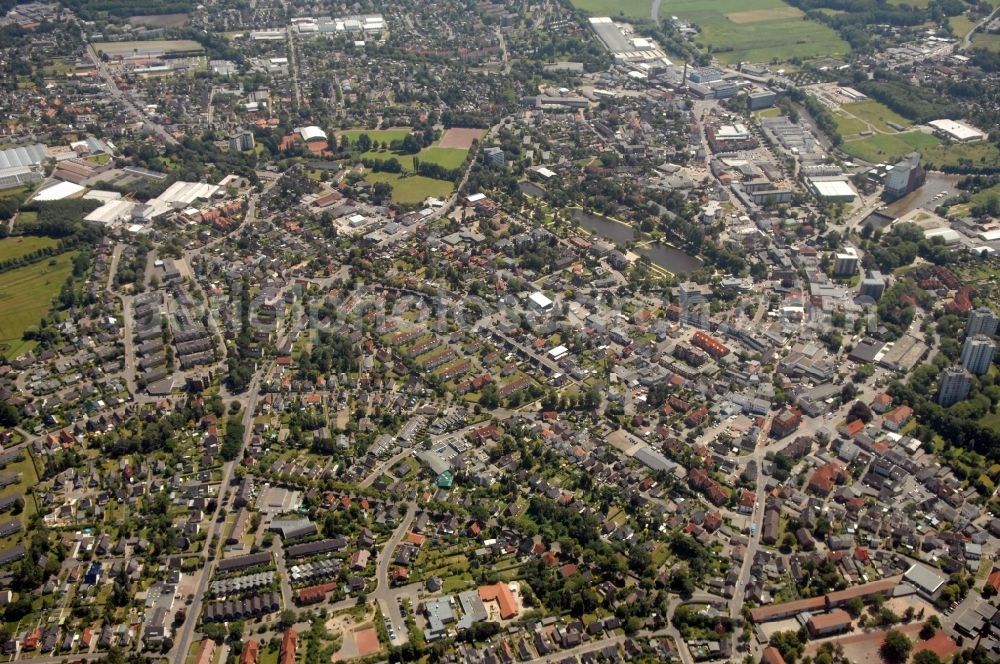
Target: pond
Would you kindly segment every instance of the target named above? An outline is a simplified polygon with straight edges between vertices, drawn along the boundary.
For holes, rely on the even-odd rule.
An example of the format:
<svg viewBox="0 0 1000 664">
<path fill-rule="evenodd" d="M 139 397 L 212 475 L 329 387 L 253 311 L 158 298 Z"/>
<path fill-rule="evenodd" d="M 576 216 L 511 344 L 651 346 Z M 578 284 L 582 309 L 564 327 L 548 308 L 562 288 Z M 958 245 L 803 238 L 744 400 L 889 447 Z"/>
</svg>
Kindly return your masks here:
<svg viewBox="0 0 1000 664">
<path fill-rule="evenodd" d="M 661 244 L 654 244 L 635 248 L 635 253 L 648 257 L 652 263 L 674 274 L 686 273 L 699 269 L 702 265 L 702 261 L 674 247 Z M 583 228 L 616 244 L 622 245 L 635 239 L 634 228 L 599 215 L 585 212 L 581 210 L 574 210 L 571 217 Z"/>
<path fill-rule="evenodd" d="M 519 183 L 519 188 L 525 195 L 538 198 L 544 197 L 545 191 L 533 183 L 524 181 Z"/>
</svg>

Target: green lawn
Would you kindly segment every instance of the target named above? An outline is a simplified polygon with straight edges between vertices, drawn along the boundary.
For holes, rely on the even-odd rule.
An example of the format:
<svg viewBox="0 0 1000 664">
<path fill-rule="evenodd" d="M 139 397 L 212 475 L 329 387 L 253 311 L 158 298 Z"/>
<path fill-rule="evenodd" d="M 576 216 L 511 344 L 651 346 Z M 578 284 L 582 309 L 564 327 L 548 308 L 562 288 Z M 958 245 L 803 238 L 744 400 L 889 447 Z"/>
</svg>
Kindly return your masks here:
<svg viewBox="0 0 1000 664">
<path fill-rule="evenodd" d="M 980 191 L 972 195 L 970 202 L 970 206 L 974 207 L 985 203 L 994 197 L 1000 198 L 1000 184 L 997 184 Z"/>
<path fill-rule="evenodd" d="M 572 0 L 573 6 L 595 15 L 615 17 L 622 16 L 649 18 L 651 10 L 651 0 Z"/>
<path fill-rule="evenodd" d="M 781 115 L 781 110 L 776 107 L 771 107 L 769 108 L 762 109 L 753 112 L 754 116 L 758 118 L 777 117 Z"/>
<path fill-rule="evenodd" d="M 386 182 L 393 186 L 393 193 L 392 198 L 394 202 L 404 204 L 415 204 L 420 203 L 430 196 L 441 198 L 449 196 L 453 189 L 453 183 L 446 181 L 413 175 L 409 176 L 389 173 L 367 173 L 364 178 L 371 183 Z"/>
<path fill-rule="evenodd" d="M 367 134 L 372 141 L 383 142 L 390 143 L 395 140 L 401 140 L 411 132 L 411 128 L 393 128 L 395 129 L 377 130 L 357 129 L 337 131 L 335 132 L 338 142 L 341 136 L 346 135 L 353 144 L 361 134 Z"/>
<path fill-rule="evenodd" d="M 10 358 L 27 351 L 34 343 L 24 343 L 21 338 L 25 331 L 38 323 L 49 310 L 53 299 L 59 292 L 72 271 L 72 259 L 76 252 L 68 252 L 49 260 L 44 260 L 28 266 L 0 274 L 0 351 Z"/>
<path fill-rule="evenodd" d="M 978 205 L 981 205 L 993 197 L 1000 198 L 1000 184 L 996 184 L 972 195 L 968 203 L 963 203 L 951 206 L 948 210 L 948 217 L 952 219 L 959 219 L 968 214 L 970 210 Z M 983 275 L 984 280 L 992 278 L 991 274 Z M 996 421 L 1000 426 L 1000 415 L 995 415 Z"/>
<path fill-rule="evenodd" d="M 1000 429 L 1000 413 L 990 413 L 985 416 L 979 420 L 980 424 L 992 429 Z"/>
<path fill-rule="evenodd" d="M 974 27 L 975 22 L 963 14 L 949 18 L 949 23 L 953 30 L 956 37 L 962 38 Z"/>
<path fill-rule="evenodd" d="M 897 131 L 888 125 L 889 122 L 905 127 L 911 126 L 909 121 L 877 101 L 869 100 L 860 102 L 844 105 L 843 110 L 859 119 L 868 123 L 876 130 L 891 133 Z"/>
<path fill-rule="evenodd" d="M 33 210 L 28 211 L 18 211 L 16 219 L 16 224 L 27 224 L 34 223 L 37 219 L 38 213 Z"/>
<path fill-rule="evenodd" d="M 979 31 L 972 38 L 972 48 L 983 48 L 992 51 L 1000 51 L 1000 34 L 987 33 Z"/>
<path fill-rule="evenodd" d="M 866 124 L 860 120 L 848 116 L 842 112 L 838 111 L 833 113 L 834 120 L 836 121 L 838 132 L 844 137 L 849 137 L 858 135 L 867 130 L 868 128 Z"/>
<path fill-rule="evenodd" d="M 262 647 L 259 654 L 258 664 L 277 664 L 279 655 L 279 652 L 277 648 L 272 648 L 269 644 L 265 647 Z"/>
<path fill-rule="evenodd" d="M 805 19 L 803 13 L 780 0 L 663 0 L 660 9 L 661 17 L 677 16 L 698 26 L 702 31 L 694 40 L 704 48 L 710 50 L 722 63 L 786 61 L 795 57 L 806 59 L 820 56 L 831 57 L 846 55 L 851 48 L 831 28 L 814 21 Z"/>
<path fill-rule="evenodd" d="M 0 541 L 0 547 L 7 548 L 23 540 L 28 524 L 29 517 L 37 511 L 35 497 L 27 493 L 28 488 L 36 486 L 38 482 L 38 474 L 29 452 L 25 448 L 23 461 L 12 463 L 2 470 L 0 474 L 7 475 L 21 475 L 21 481 L 0 490 L 0 497 L 5 497 L 17 494 L 22 494 L 24 499 L 24 507 L 18 514 L 8 513 L 1 516 L 2 520 L 15 519 L 20 521 L 23 530 Z"/>
<path fill-rule="evenodd" d="M 982 141 L 977 143 L 965 144 L 941 144 L 926 149 L 922 153 L 927 163 L 939 168 L 946 165 L 960 166 L 965 163 L 974 166 L 1000 166 L 1000 151 L 995 144 L 988 141 Z"/>
<path fill-rule="evenodd" d="M 458 168 L 463 164 L 468 153 L 468 150 L 453 148 L 444 148 L 432 146 L 421 150 L 416 156 L 422 163 L 434 163 L 450 170 Z M 413 155 L 401 155 L 388 150 L 378 151 L 367 151 L 360 156 L 364 159 L 379 160 L 388 160 L 394 156 L 406 170 L 413 171 Z"/>
<path fill-rule="evenodd" d="M 60 58 L 49 61 L 49 63 L 42 67 L 43 76 L 48 77 L 63 77 L 72 72 L 74 68 L 72 64 Z"/>
<path fill-rule="evenodd" d="M 853 156 L 871 163 L 892 162 L 897 161 L 907 154 L 915 150 L 924 151 L 940 144 L 939 139 L 932 135 L 919 132 L 909 132 L 892 135 L 880 134 L 871 136 L 858 140 L 845 142 L 841 147 L 844 151 Z"/>
<path fill-rule="evenodd" d="M 28 196 L 35 189 L 25 186 L 11 188 L 0 191 L 0 197 L 8 197 L 17 198 L 20 202 L 24 202 Z M 12 144 L 5 144 L 1 149 L 7 149 L 15 146 Z"/>
<path fill-rule="evenodd" d="M 471 574 L 467 573 L 445 577 L 442 581 L 442 592 L 447 593 L 452 593 L 470 588 Z"/>
<path fill-rule="evenodd" d="M 0 261 L 4 261 L 12 258 L 17 258 L 42 248 L 50 247 L 54 247 L 59 243 L 55 240 L 47 237 L 29 236 L 17 236 L 0 239 Z"/>
</svg>

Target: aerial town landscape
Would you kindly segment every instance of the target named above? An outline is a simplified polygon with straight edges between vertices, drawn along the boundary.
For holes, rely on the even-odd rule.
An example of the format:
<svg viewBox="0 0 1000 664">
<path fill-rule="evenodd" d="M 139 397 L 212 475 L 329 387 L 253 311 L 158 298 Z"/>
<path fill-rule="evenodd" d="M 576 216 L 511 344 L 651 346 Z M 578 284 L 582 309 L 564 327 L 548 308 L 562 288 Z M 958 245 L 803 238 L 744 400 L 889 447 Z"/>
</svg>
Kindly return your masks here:
<svg viewBox="0 0 1000 664">
<path fill-rule="evenodd" d="M 0 0 L 0 646 L 4 660 L 42 664 L 199 664 L 731 662 L 778 664 L 979 664 L 1000 658 L 1000 6 L 984 0 L 480 0 L 448 1 Z"/>
</svg>

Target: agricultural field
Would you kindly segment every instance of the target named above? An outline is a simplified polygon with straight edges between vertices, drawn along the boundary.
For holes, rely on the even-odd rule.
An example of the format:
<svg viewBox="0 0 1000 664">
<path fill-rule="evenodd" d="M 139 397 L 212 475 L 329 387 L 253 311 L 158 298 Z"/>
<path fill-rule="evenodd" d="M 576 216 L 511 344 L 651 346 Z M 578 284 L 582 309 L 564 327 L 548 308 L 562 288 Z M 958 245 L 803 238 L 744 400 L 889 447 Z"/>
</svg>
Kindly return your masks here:
<svg viewBox="0 0 1000 664">
<path fill-rule="evenodd" d="M 911 132 L 892 134 L 879 134 L 856 140 L 847 141 L 841 146 L 842 150 L 852 156 L 871 163 L 893 162 L 897 161 L 914 150 L 924 151 L 940 144 L 940 140 L 930 134 L 915 131 Z"/>
<path fill-rule="evenodd" d="M 0 239 L 0 262 L 20 257 L 43 248 L 54 247 L 58 244 L 56 240 L 47 237 L 27 236 L 16 236 Z"/>
<path fill-rule="evenodd" d="M 196 41 L 184 39 L 178 40 L 152 40 L 109 42 L 96 42 L 92 44 L 96 52 L 106 54 L 110 57 L 138 55 L 150 55 L 174 52 L 202 51 L 203 47 Z"/>
<path fill-rule="evenodd" d="M 0 352 L 9 358 L 18 356 L 33 347 L 34 342 L 24 342 L 21 338 L 26 330 L 38 324 L 42 317 L 48 313 L 53 299 L 60 291 L 72 271 L 72 259 L 76 252 L 68 253 L 0 274 Z"/>
<path fill-rule="evenodd" d="M 793 58 L 834 57 L 847 54 L 850 47 L 832 29 L 817 22 L 805 19 L 801 11 L 779 0 L 663 0 L 660 11 L 661 17 L 678 16 L 697 25 L 701 30 L 695 41 L 711 51 L 722 63 L 786 61 Z"/>
<path fill-rule="evenodd" d="M 651 0 L 572 0 L 572 6 L 598 16 L 608 16 L 612 17 L 623 16 L 645 18 L 649 18 L 651 10 Z"/>
<path fill-rule="evenodd" d="M 393 188 L 392 198 L 395 203 L 406 204 L 416 204 L 420 203 L 430 196 L 441 198 L 449 196 L 453 189 L 453 183 L 451 182 L 413 175 L 404 175 L 389 173 L 367 173 L 364 178 L 371 183 L 388 182 Z"/>
</svg>

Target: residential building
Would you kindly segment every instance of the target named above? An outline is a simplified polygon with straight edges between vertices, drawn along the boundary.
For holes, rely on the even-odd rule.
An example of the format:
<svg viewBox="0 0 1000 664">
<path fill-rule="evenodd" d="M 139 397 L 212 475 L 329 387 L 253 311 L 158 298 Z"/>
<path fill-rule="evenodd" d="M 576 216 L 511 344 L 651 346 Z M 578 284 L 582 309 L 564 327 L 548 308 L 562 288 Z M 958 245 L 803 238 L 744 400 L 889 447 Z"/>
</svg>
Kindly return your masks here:
<svg viewBox="0 0 1000 664">
<path fill-rule="evenodd" d="M 995 344 L 990 337 L 981 334 L 966 338 L 962 349 L 961 360 L 962 366 L 972 373 L 978 375 L 982 375 L 988 371 L 996 351 Z"/>
<path fill-rule="evenodd" d="M 279 664 L 295 664 L 296 660 L 297 638 L 297 632 L 292 628 L 288 628 L 283 635 L 280 648 L 279 660 Z"/>
<path fill-rule="evenodd" d="M 779 439 L 791 434 L 798 428 L 802 420 L 801 415 L 797 409 L 786 409 L 777 414 L 772 422 L 770 431 L 772 436 Z"/>
<path fill-rule="evenodd" d="M 835 254 L 834 273 L 837 276 L 849 276 L 857 273 L 859 264 L 859 257 L 854 248 L 848 247 L 845 251 Z"/>
<path fill-rule="evenodd" d="M 947 407 L 967 398 L 972 385 L 972 376 L 967 369 L 961 366 L 952 366 L 942 372 L 940 377 L 938 391 L 936 398 L 937 403 L 942 406 Z"/>
<path fill-rule="evenodd" d="M 883 423 L 885 428 L 895 432 L 897 432 L 909 422 L 913 416 L 913 409 L 909 406 L 905 405 L 901 405 L 890 413 L 884 417 Z"/>
<path fill-rule="evenodd" d="M 995 336 L 1000 322 L 1000 317 L 991 309 L 987 307 L 980 307 L 970 312 L 965 331 L 966 338 L 978 335 L 985 335 L 989 337 Z"/>
<path fill-rule="evenodd" d="M 691 306 L 701 304 L 709 300 L 712 295 L 712 291 L 711 287 L 707 285 L 703 285 L 689 281 L 679 283 L 678 290 L 679 303 L 683 306 Z"/>
<path fill-rule="evenodd" d="M 253 133 L 249 131 L 241 131 L 231 137 L 228 142 L 230 151 L 239 152 L 253 150 L 255 146 L 255 139 Z"/>
<path fill-rule="evenodd" d="M 881 272 L 877 271 L 872 271 L 867 277 L 862 280 L 859 295 L 871 297 L 873 300 L 878 301 L 886 290 L 886 282 Z"/>
<path fill-rule="evenodd" d="M 505 163 L 505 155 L 503 150 L 498 147 L 489 147 L 484 149 L 484 156 L 487 164 L 494 167 L 503 167 Z"/>
</svg>

